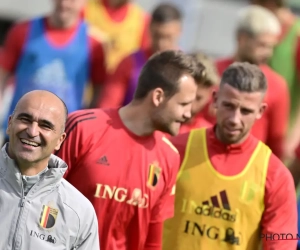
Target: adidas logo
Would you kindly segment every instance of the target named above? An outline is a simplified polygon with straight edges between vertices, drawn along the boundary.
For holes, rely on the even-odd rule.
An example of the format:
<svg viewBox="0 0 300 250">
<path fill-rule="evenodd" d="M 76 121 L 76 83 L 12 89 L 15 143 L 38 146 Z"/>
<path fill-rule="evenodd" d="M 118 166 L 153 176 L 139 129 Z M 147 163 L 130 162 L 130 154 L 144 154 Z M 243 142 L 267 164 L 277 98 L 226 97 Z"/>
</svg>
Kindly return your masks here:
<svg viewBox="0 0 300 250">
<path fill-rule="evenodd" d="M 217 195 L 210 197 L 210 200 L 207 200 L 202 202 L 203 206 L 199 206 L 195 208 L 194 212 L 198 215 L 210 216 L 214 218 L 234 222 L 236 221 L 236 214 L 232 213 L 226 191 L 224 190 Z"/>
<path fill-rule="evenodd" d="M 210 197 L 210 200 L 213 207 L 221 208 L 220 204 L 221 204 L 223 209 L 230 210 L 231 210 L 230 207 L 226 191 L 224 190 L 220 192 L 219 191 L 220 200 L 218 199 L 218 195 L 217 195 Z M 210 204 L 209 200 L 207 200 L 201 203 L 204 205 L 210 205 Z M 222 202 L 219 202 L 220 201 Z"/>
<path fill-rule="evenodd" d="M 97 162 L 97 163 L 102 165 L 109 166 L 110 165 L 108 161 L 106 156 L 102 156 Z"/>
</svg>

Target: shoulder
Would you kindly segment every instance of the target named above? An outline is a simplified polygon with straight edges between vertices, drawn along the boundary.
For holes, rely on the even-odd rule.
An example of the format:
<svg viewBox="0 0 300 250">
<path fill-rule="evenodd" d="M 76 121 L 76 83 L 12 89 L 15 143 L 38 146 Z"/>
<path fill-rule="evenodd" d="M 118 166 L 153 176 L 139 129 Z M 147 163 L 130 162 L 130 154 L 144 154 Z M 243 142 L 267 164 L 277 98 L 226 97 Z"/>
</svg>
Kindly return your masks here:
<svg viewBox="0 0 300 250">
<path fill-rule="evenodd" d="M 107 34 L 102 31 L 97 27 L 96 26 L 91 24 L 87 24 L 87 32 L 89 39 L 90 42 L 92 46 L 99 45 L 97 46 L 102 46 L 102 44 L 106 43 L 108 41 L 108 37 Z"/>
<path fill-rule="evenodd" d="M 267 187 L 268 185 L 271 189 L 277 187 L 281 182 L 283 185 L 286 184 L 293 183 L 293 179 L 291 174 L 289 170 L 283 163 L 279 158 L 272 153 L 271 155 L 270 155 L 268 168 L 267 173 L 267 177 L 266 182 L 267 180 Z"/>
<path fill-rule="evenodd" d="M 160 150 L 162 150 L 169 155 L 178 155 L 179 153 L 177 149 L 173 144 L 164 134 L 160 132 L 156 132 L 156 136 L 157 146 L 158 146 Z"/>
<path fill-rule="evenodd" d="M 74 130 L 80 131 L 84 130 L 88 132 L 90 133 L 88 134 L 95 132 L 96 130 L 99 131 L 103 126 L 108 124 L 108 122 L 111 118 L 114 111 L 113 109 L 103 110 L 105 109 L 88 109 L 84 110 L 80 110 L 70 113 L 67 120 L 66 129 L 66 133 L 69 134 Z"/>
<path fill-rule="evenodd" d="M 9 33 L 11 37 L 26 37 L 29 30 L 29 28 L 31 24 L 32 20 L 25 20 L 27 21 L 18 22 L 12 26 Z"/>
<path fill-rule="evenodd" d="M 262 67 L 261 65 L 261 69 L 265 75 L 268 81 L 268 84 L 275 87 L 279 85 L 278 84 L 281 86 L 286 86 L 287 84 L 285 80 L 282 76 L 272 69 L 267 65 L 263 65 Z"/>
<path fill-rule="evenodd" d="M 72 185 L 66 180 L 64 179 L 63 178 L 60 187 L 60 193 L 62 196 L 63 202 L 66 207 L 70 210 L 74 212 L 80 221 L 84 221 L 88 219 L 88 218 L 92 218 L 93 213 L 95 213 L 94 207 L 93 206 L 89 200 Z"/>
</svg>

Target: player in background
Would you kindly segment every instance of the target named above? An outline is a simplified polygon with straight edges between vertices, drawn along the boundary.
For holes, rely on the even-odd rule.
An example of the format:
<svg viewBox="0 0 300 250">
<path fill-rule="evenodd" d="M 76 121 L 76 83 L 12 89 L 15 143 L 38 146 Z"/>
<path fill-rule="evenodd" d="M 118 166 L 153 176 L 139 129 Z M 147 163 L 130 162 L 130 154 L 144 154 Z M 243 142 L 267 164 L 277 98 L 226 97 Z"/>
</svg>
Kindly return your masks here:
<svg viewBox="0 0 300 250">
<path fill-rule="evenodd" d="M 250 0 L 251 3 L 260 5 L 268 9 L 273 12 L 280 22 L 282 31 L 279 38 L 279 42 L 275 48 L 269 63 L 272 69 L 284 77 L 288 85 L 290 96 L 290 106 L 289 133 L 285 147 L 286 156 L 290 159 L 293 158 L 295 149 L 300 139 L 300 97 L 300 83 L 299 79 L 300 75 L 300 20 L 298 16 L 294 14 L 288 6 L 288 1 L 284 0 Z"/>
<path fill-rule="evenodd" d="M 283 164 L 272 152 L 267 146 L 251 134 L 251 129 L 256 120 L 260 119 L 266 109 L 267 105 L 264 101 L 264 96 L 267 92 L 267 80 L 261 70 L 256 65 L 237 62 L 228 67 L 223 73 L 219 89 L 214 98 L 214 103 L 216 110 L 216 124 L 213 128 L 193 130 L 189 133 L 182 134 L 170 140 L 179 151 L 181 158 L 181 165 L 176 184 L 175 211 L 174 217 L 165 222 L 163 250 L 182 250 L 215 249 L 226 250 L 237 249 L 246 250 L 259 249 L 262 240 L 261 235 L 269 236 L 263 239 L 263 249 L 269 250 L 274 249 L 278 250 L 295 249 L 297 243 L 293 240 L 270 240 L 274 234 L 291 234 L 296 238 L 297 230 L 296 196 L 291 174 Z"/>
<path fill-rule="evenodd" d="M 104 85 L 103 90 L 100 96 L 98 107 L 105 108 L 117 107 L 128 104 L 133 98 L 134 93 L 138 83 L 138 78 L 142 68 L 151 55 L 156 52 L 178 48 L 178 41 L 181 33 L 182 19 L 180 11 L 174 6 L 167 3 L 159 4 L 153 11 L 152 14 L 150 27 L 151 41 L 151 46 L 137 50 L 123 59 L 117 67 L 115 72 L 109 75 Z"/>
<path fill-rule="evenodd" d="M 67 137 L 57 155 L 66 161 L 70 169 L 64 177 L 86 196 L 93 204 L 99 219 L 100 243 L 102 250 L 160 250 L 163 225 L 164 220 L 173 216 L 175 184 L 176 175 L 179 167 L 179 155 L 175 147 L 164 137 L 162 132 L 175 135 L 179 132 L 180 124 L 191 118 L 191 107 L 196 95 L 197 85 L 201 80 L 203 73 L 195 61 L 194 58 L 179 51 L 165 51 L 152 56 L 145 65 L 140 75 L 138 85 L 132 101 L 124 107 L 113 109 L 96 109 L 77 111 L 69 115 L 66 129 Z"/>
<path fill-rule="evenodd" d="M 187 122 L 182 125 L 180 129 L 180 133 L 184 133 L 188 132 L 192 129 L 206 127 L 210 127 L 213 125 L 209 121 L 205 119 L 202 112 L 204 108 L 210 101 L 214 91 L 215 91 L 220 81 L 218 73 L 213 60 L 205 54 L 201 52 L 198 52 L 191 55 L 195 57 L 195 60 L 199 63 L 199 67 L 205 67 L 205 74 L 203 78 L 203 81 L 199 83 L 197 91 L 196 98 L 192 105 L 192 117 Z M 214 109 L 211 104 L 209 108 Z"/>
<path fill-rule="evenodd" d="M 244 62 L 249 62 L 258 65 L 265 75 L 267 79 L 268 87 L 265 99 L 268 107 L 260 119 L 256 121 L 252 129 L 252 134 L 268 145 L 276 156 L 283 158 L 285 140 L 288 127 L 289 111 L 290 102 L 288 89 L 286 81 L 266 64 L 269 59 L 272 55 L 273 49 L 277 42 L 281 30 L 280 25 L 276 17 L 268 10 L 259 6 L 251 5 L 241 10 L 237 22 L 237 44 L 236 53 L 232 56 L 228 58 L 218 60 L 216 63 L 220 76 L 227 67 L 235 61 Z"/>
<path fill-rule="evenodd" d="M 101 85 L 105 77 L 105 65 L 103 48 L 97 37 L 89 35 L 89 28 L 86 23 L 82 21 L 80 14 L 86 0 L 53 0 L 54 6 L 52 13 L 48 16 L 38 17 L 32 20 L 18 23 L 11 29 L 5 42 L 4 46 L 0 59 L 0 102 L 8 79 L 13 75 L 15 80 L 15 90 L 9 112 L 4 120 L 3 128 L 7 128 L 8 114 L 12 113 L 17 102 L 22 95 L 32 90 L 41 89 L 53 92 L 66 102 L 67 107 L 70 112 L 83 108 L 82 104 L 86 85 L 89 80 L 93 83 L 94 89 L 93 106 L 98 97 Z"/>
<path fill-rule="evenodd" d="M 107 70 L 109 74 L 113 73 L 122 59 L 140 48 L 147 48 L 150 42 L 149 31 L 149 15 L 131 0 L 88 0 L 88 2 L 84 12 L 85 20 L 94 27 L 101 31 L 106 50 L 106 54 Z"/>
</svg>

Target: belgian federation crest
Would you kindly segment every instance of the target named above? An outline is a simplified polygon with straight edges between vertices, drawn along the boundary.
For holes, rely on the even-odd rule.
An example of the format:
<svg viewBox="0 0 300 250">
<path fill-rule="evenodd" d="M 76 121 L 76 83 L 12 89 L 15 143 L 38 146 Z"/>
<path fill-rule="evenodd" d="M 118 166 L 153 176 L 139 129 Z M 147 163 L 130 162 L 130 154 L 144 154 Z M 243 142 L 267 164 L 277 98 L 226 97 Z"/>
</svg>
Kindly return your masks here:
<svg viewBox="0 0 300 250">
<path fill-rule="evenodd" d="M 57 217 L 58 213 L 58 209 L 45 205 L 43 205 L 41 214 L 40 218 L 39 223 L 42 228 L 49 229 L 53 227 L 54 227 Z"/>
<path fill-rule="evenodd" d="M 157 185 L 162 171 L 157 162 L 150 164 L 148 174 L 147 186 L 152 189 L 154 189 Z"/>
</svg>

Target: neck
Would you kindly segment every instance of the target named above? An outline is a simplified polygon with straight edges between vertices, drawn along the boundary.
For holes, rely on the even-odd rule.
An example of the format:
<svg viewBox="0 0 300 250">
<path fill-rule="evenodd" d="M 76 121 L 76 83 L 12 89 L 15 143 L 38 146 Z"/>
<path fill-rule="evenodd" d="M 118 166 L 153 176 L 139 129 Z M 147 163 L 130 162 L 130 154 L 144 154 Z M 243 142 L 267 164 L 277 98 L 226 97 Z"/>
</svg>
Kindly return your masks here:
<svg viewBox="0 0 300 250">
<path fill-rule="evenodd" d="M 139 136 L 147 136 L 152 134 L 155 130 L 155 129 L 151 120 L 149 116 L 149 112 L 147 106 L 143 105 L 142 101 L 135 101 L 135 100 L 128 104 L 127 106 L 123 107 L 119 110 L 119 114 L 124 125 L 133 133 Z"/>
<path fill-rule="evenodd" d="M 66 21 L 62 21 L 55 16 L 55 13 L 48 18 L 48 24 L 52 27 L 60 29 L 67 29 L 75 25 L 78 21 L 78 17 L 71 18 Z"/>
<path fill-rule="evenodd" d="M 22 175 L 29 176 L 34 176 L 38 174 L 47 168 L 48 162 L 47 160 L 47 163 L 42 162 L 44 163 L 43 164 L 39 163 L 35 165 L 34 165 L 31 163 L 28 164 L 20 163 L 17 162 L 18 167 Z"/>
</svg>

